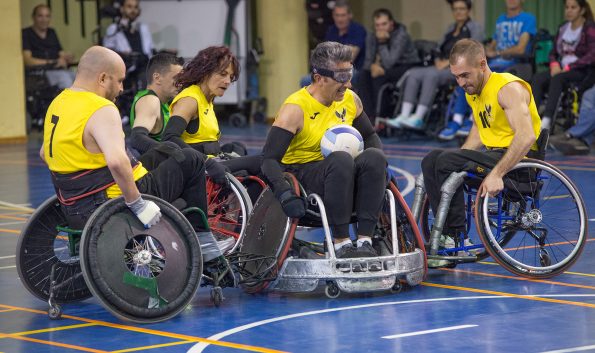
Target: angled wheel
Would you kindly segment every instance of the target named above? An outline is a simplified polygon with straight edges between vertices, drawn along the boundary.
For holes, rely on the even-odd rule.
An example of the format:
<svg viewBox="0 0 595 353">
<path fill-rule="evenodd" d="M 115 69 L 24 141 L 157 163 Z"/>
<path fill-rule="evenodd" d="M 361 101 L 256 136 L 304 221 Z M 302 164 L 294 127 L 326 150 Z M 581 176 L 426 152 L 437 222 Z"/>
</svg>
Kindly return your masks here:
<svg viewBox="0 0 595 353">
<path fill-rule="evenodd" d="M 162 217 L 160 221 L 149 229 L 145 229 L 136 216 L 129 211 L 122 198 L 113 199 L 100 206 L 89 219 L 85 227 L 81 241 L 81 266 L 86 281 L 92 293 L 106 309 L 119 318 L 141 323 L 150 323 L 162 321 L 170 318 L 181 312 L 192 299 L 199 285 L 202 272 L 202 259 L 200 247 L 195 233 L 191 225 L 179 211 L 161 199 L 148 195 L 143 195 L 144 199 L 154 201 L 161 209 Z"/>
<path fill-rule="evenodd" d="M 246 190 L 239 180 L 228 173 L 227 176 L 230 183 L 228 188 L 222 187 L 207 179 L 207 197 L 208 211 L 207 215 L 209 226 L 216 239 L 220 241 L 230 238 L 234 238 L 234 245 L 225 253 L 231 253 L 237 249 L 245 232 L 248 221 L 248 217 L 252 210 L 253 206 L 249 196 Z"/>
<path fill-rule="evenodd" d="M 66 219 L 56 195 L 47 200 L 34 212 L 21 232 L 17 246 L 16 261 L 19 276 L 26 289 L 41 300 L 47 301 L 50 296 L 50 280 L 52 268 L 54 266 L 55 282 L 59 284 L 69 280 L 71 282 L 66 285 L 54 290 L 54 300 L 59 303 L 65 303 L 83 300 L 92 296 L 81 274 L 78 251 L 78 239 L 74 239 L 71 243 L 67 233 L 56 228 L 67 226 Z"/>
<path fill-rule="evenodd" d="M 539 160 L 525 159 L 512 169 L 504 178 L 504 190 L 496 197 L 478 197 L 476 212 L 476 227 L 490 255 L 501 265 L 517 275 L 532 278 L 548 278 L 564 272 L 577 260 L 585 245 L 587 230 L 587 216 L 583 200 L 576 187 L 568 177 L 556 167 Z M 508 237 L 503 246 L 501 238 Z"/>
</svg>

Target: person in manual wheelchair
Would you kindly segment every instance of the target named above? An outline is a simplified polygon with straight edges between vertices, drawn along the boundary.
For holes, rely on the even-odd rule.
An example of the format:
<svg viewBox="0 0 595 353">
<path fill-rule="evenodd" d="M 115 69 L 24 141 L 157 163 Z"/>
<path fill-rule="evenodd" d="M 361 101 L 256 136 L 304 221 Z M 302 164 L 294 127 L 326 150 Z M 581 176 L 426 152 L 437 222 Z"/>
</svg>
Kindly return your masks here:
<svg viewBox="0 0 595 353">
<path fill-rule="evenodd" d="M 168 202 L 182 198 L 188 207 L 196 207 L 206 211 L 205 172 L 205 156 L 192 149 L 179 150 L 177 154 L 168 155 L 155 169 L 149 171 L 126 150 L 119 112 L 113 102 L 121 91 L 126 72 L 124 62 L 118 54 L 107 48 L 95 46 L 87 50 L 80 59 L 77 74 L 72 87 L 66 89 L 53 100 L 46 115 L 44 130 L 44 140 L 39 154 L 49 167 L 58 198 L 65 212 L 69 227 L 75 229 L 82 229 L 90 215 L 105 201 L 122 195 L 128 207 L 148 229 L 161 219 L 160 208 L 155 202 L 143 199 L 141 193 L 156 196 Z M 187 213 L 186 217 L 197 233 L 200 242 L 205 269 L 209 278 L 214 278 L 213 271 L 222 271 L 226 277 L 219 283 L 223 286 L 235 286 L 235 279 L 212 234 L 204 228 L 204 220 L 199 213 Z"/>
<path fill-rule="evenodd" d="M 387 183 L 386 169 L 387 161 L 381 149 L 381 142 L 363 109 L 360 97 L 350 89 L 353 70 L 351 47 L 335 42 L 323 42 L 316 46 L 310 57 L 312 68 L 312 83 L 289 96 L 281 107 L 267 137 L 263 152 L 262 172 L 276 197 L 281 203 L 284 213 L 291 218 L 302 218 L 306 212 L 306 205 L 303 198 L 297 195 L 283 175 L 284 170 L 293 173 L 308 193 L 316 193 L 321 196 L 327 211 L 328 221 L 333 238 L 337 258 L 378 257 L 371 240 L 377 222 Z M 364 141 L 364 151 L 354 159 L 349 153 L 341 151 L 334 152 L 324 158 L 321 152 L 320 143 L 326 129 L 339 124 L 353 125 L 361 134 Z M 357 239 L 355 246 L 349 235 L 349 225 L 354 209 L 357 219 Z"/>
<path fill-rule="evenodd" d="M 529 84 L 512 74 L 492 72 L 488 66 L 484 46 L 475 40 L 463 39 L 455 44 L 450 54 L 450 69 L 459 84 L 466 92 L 466 98 L 473 111 L 474 123 L 470 133 L 460 150 L 449 150 L 437 149 L 430 152 L 422 161 L 422 170 L 425 186 L 432 210 L 436 214 L 441 197 L 441 187 L 452 172 L 462 171 L 469 162 L 474 162 L 492 170 L 484 179 L 478 191 L 478 196 L 497 195 L 504 187 L 503 176 L 520 161 L 537 149 L 536 141 L 540 133 L 541 123 Z M 441 237 L 441 247 L 454 243 L 453 239 L 465 231 L 466 222 L 463 189 L 462 185 L 453 196 Z M 428 259 L 428 267 L 442 267 L 450 264 L 449 260 Z M 465 245 L 472 245 L 465 239 Z"/>
</svg>

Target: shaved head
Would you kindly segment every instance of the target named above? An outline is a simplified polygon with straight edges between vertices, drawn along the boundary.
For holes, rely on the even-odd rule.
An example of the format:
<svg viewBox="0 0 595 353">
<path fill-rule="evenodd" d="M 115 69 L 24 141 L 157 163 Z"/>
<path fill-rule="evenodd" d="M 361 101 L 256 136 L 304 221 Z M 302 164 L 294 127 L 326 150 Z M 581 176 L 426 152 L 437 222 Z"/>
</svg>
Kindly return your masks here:
<svg viewBox="0 0 595 353">
<path fill-rule="evenodd" d="M 115 52 L 107 48 L 99 46 L 93 46 L 86 50 L 79 60 L 77 72 L 77 79 L 80 76 L 85 79 L 95 78 L 99 73 L 104 72 L 111 74 L 115 73 L 120 67 L 125 65 L 121 57 Z"/>
<path fill-rule="evenodd" d="M 79 61 L 75 81 L 72 87 L 81 88 L 93 92 L 103 97 L 113 101 L 123 90 L 122 85 L 126 72 L 126 68 L 123 60 L 117 53 L 107 48 L 99 46 L 93 46 L 85 51 Z"/>
</svg>

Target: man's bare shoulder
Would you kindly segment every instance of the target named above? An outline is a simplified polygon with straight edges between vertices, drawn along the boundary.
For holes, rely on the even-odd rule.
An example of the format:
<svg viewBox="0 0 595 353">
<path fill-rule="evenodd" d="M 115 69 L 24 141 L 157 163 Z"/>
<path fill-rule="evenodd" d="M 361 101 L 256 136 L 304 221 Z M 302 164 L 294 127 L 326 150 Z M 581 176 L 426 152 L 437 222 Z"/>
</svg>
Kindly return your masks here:
<svg viewBox="0 0 595 353">
<path fill-rule="evenodd" d="M 275 120 L 274 125 L 295 133 L 300 130 L 303 126 L 303 111 L 300 105 L 291 103 L 287 103 L 282 105 L 277 116 Z"/>
</svg>

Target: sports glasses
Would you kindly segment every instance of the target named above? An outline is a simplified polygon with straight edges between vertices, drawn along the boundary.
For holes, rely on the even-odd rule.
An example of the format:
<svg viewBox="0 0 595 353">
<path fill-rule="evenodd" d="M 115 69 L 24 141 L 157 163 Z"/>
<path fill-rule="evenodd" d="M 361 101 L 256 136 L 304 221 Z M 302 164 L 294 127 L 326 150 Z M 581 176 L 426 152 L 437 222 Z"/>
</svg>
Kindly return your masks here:
<svg viewBox="0 0 595 353">
<path fill-rule="evenodd" d="M 353 75 L 353 68 L 336 70 L 336 71 L 320 68 L 313 67 L 311 71 L 315 74 L 319 74 L 323 76 L 331 78 L 336 81 L 343 84 L 348 83 L 352 79 Z"/>
</svg>

